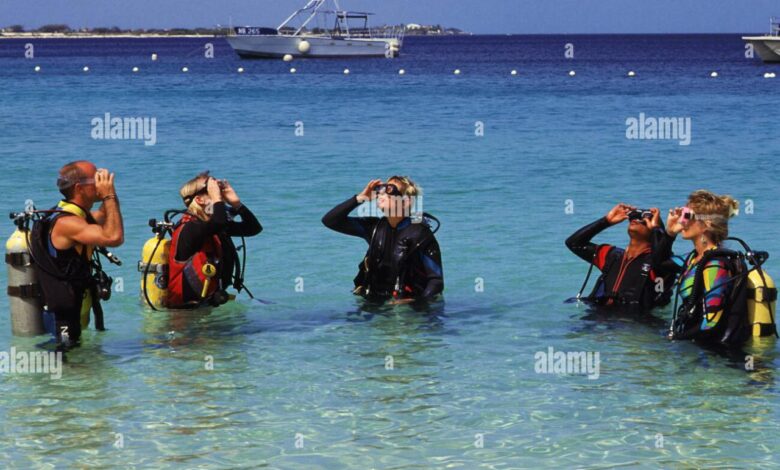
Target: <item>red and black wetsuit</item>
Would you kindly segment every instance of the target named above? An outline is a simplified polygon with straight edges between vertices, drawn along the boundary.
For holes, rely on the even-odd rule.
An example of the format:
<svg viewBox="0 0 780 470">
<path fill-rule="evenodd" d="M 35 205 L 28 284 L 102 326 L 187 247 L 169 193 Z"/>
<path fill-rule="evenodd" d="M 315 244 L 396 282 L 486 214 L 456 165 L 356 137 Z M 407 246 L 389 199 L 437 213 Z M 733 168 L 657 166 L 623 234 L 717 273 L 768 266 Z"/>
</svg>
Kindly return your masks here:
<svg viewBox="0 0 780 470">
<path fill-rule="evenodd" d="M 665 305 L 669 302 L 677 266 L 671 261 L 672 249 L 650 249 L 630 259 L 624 249 L 606 244 L 598 245 L 590 242 L 594 236 L 612 225 L 603 217 L 577 231 L 566 240 L 567 247 L 578 256 L 598 268 L 602 273 L 593 290 L 587 299 L 599 305 L 610 306 L 621 306 L 635 312 L 647 312 L 654 307 Z M 653 231 L 653 239 L 663 236 L 663 229 L 658 228 Z M 664 279 L 662 289 L 658 289 L 656 281 L 660 277 Z"/>
<path fill-rule="evenodd" d="M 207 298 L 216 291 L 223 291 L 233 283 L 234 267 L 236 263 L 236 250 L 230 237 L 238 236 L 249 237 L 257 235 L 262 231 L 262 227 L 256 217 L 246 206 L 242 205 L 237 209 L 230 209 L 231 216 L 241 216 L 241 222 L 232 221 L 225 204 L 219 203 L 214 205 L 213 213 L 207 222 L 188 215 L 184 217 L 173 233 L 169 258 L 169 289 L 168 308 L 182 308 L 196 306 L 209 299 L 201 299 L 203 283 L 205 279 L 201 268 L 207 262 L 217 267 L 217 273 L 209 290 Z"/>
</svg>

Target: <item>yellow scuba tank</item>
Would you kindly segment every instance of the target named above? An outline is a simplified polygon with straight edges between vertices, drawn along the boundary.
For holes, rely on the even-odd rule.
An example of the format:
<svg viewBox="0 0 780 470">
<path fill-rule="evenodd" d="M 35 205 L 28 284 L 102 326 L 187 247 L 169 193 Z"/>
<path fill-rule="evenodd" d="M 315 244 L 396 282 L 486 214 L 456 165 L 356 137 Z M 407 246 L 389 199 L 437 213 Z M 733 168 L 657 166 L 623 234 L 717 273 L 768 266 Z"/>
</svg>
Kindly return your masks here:
<svg viewBox="0 0 780 470">
<path fill-rule="evenodd" d="M 773 280 L 766 271 L 753 269 L 749 272 L 747 281 L 748 295 L 748 305 L 747 307 L 748 319 L 752 329 L 752 336 L 756 337 L 763 336 L 770 336 L 775 334 L 776 326 L 774 320 L 777 295 L 777 290 Z"/>
<path fill-rule="evenodd" d="M 7 241 L 5 258 L 8 271 L 8 284 L 7 291 L 9 298 L 9 307 L 11 318 L 12 333 L 16 336 L 33 336 L 46 333 L 43 322 L 40 289 L 29 252 L 28 239 L 29 231 L 25 229 L 17 229 Z"/>
<path fill-rule="evenodd" d="M 167 299 L 168 273 L 168 259 L 171 240 L 164 238 L 164 233 L 153 237 L 147 240 L 143 247 L 141 260 L 138 265 L 138 269 L 141 274 L 141 295 L 145 302 L 155 309 L 160 309 L 165 308 Z"/>
</svg>

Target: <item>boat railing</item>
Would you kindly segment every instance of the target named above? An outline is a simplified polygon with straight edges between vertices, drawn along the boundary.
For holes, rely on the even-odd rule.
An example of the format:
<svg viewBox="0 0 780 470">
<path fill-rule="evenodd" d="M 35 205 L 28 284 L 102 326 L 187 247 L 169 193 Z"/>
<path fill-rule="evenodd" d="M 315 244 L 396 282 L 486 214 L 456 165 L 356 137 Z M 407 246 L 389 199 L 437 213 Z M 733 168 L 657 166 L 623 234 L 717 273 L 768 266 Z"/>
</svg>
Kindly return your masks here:
<svg viewBox="0 0 780 470">
<path fill-rule="evenodd" d="M 350 28 L 348 32 L 337 29 L 333 30 L 332 34 L 335 37 L 364 38 L 372 38 L 372 34 L 370 28 Z"/>
<path fill-rule="evenodd" d="M 332 37 L 371 39 L 396 39 L 400 42 L 402 41 L 405 33 L 405 26 L 393 26 L 391 27 L 373 28 L 369 27 L 365 28 L 350 28 L 348 32 L 338 29 L 331 30 Z"/>
<path fill-rule="evenodd" d="M 402 25 L 400 26 L 394 26 L 390 27 L 378 28 L 373 30 L 373 38 L 390 39 L 396 39 L 400 43 L 402 42 L 405 34 L 406 28 Z"/>
<path fill-rule="evenodd" d="M 770 35 L 773 36 L 780 36 L 780 18 L 776 17 L 772 17 L 770 20 Z"/>
</svg>

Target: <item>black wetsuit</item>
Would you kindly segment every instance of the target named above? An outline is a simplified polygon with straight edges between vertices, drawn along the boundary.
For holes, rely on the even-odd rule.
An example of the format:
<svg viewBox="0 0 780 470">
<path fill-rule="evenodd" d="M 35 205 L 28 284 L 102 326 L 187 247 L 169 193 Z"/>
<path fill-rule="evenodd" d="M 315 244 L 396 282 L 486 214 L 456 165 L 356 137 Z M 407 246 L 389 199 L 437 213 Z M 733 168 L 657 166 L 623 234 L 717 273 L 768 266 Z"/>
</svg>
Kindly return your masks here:
<svg viewBox="0 0 780 470">
<path fill-rule="evenodd" d="M 88 248 L 84 244 L 80 246 L 81 252 L 74 246 L 65 250 L 56 249 L 51 239 L 51 233 L 55 224 L 60 218 L 74 215 L 68 212 L 59 210 L 55 207 L 55 212 L 36 222 L 32 230 L 30 250 L 35 260 L 33 264 L 41 290 L 43 302 L 48 313 L 44 312 L 44 323 L 59 343 L 62 333 L 66 333 L 72 344 L 78 344 L 82 332 L 81 323 L 81 313 L 85 296 L 94 284 L 92 277 L 93 271 Z M 88 210 L 81 208 L 87 216 L 85 220 L 93 225 L 95 222 Z M 94 306 L 100 299 L 93 299 Z"/>
<path fill-rule="evenodd" d="M 602 273 L 593 290 L 587 299 L 599 305 L 610 306 L 620 306 L 633 313 L 644 313 L 657 306 L 662 306 L 669 303 L 675 276 L 679 268 L 671 259 L 672 253 L 668 245 L 660 249 L 650 249 L 631 259 L 627 257 L 624 249 L 607 244 L 597 245 L 590 241 L 595 236 L 612 225 L 603 217 L 572 234 L 566 241 L 567 247 L 578 256 L 598 268 Z M 664 232 L 663 228 L 656 228 L 651 235 L 654 240 L 663 236 Z M 663 292 L 658 292 L 656 280 L 660 277 L 664 279 Z M 652 246 L 662 246 L 654 242 Z"/>
<path fill-rule="evenodd" d="M 254 215 L 246 206 L 242 205 L 237 209 L 232 208 L 228 209 L 225 203 L 216 203 L 213 212 L 208 222 L 195 219 L 185 224 L 180 233 L 175 256 L 176 260 L 185 261 L 202 249 L 204 243 L 216 234 L 219 238 L 222 245 L 221 274 L 221 288 L 225 289 L 232 284 L 232 278 L 236 264 L 236 249 L 230 237 L 249 237 L 257 235 L 262 231 L 262 226 Z M 241 222 L 236 222 L 231 219 L 237 215 L 241 217 Z"/>
<path fill-rule="evenodd" d="M 355 195 L 335 207 L 322 218 L 323 224 L 334 231 L 362 238 L 368 243 L 369 247 L 355 282 L 355 293 L 370 298 L 380 300 L 396 295 L 402 298 L 413 298 L 419 300 L 432 299 L 442 292 L 444 287 L 441 257 L 439 246 L 428 225 L 424 223 L 412 223 L 411 219 L 406 218 L 393 229 L 386 218 L 368 217 L 349 217 L 350 212 L 360 205 Z"/>
</svg>

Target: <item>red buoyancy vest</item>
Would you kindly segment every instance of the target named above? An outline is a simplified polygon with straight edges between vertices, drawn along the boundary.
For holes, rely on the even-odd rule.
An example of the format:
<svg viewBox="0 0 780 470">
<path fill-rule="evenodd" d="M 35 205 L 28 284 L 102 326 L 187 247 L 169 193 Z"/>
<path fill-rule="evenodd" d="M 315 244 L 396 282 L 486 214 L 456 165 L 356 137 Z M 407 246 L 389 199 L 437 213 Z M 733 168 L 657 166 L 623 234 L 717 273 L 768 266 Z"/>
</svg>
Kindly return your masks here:
<svg viewBox="0 0 780 470">
<path fill-rule="evenodd" d="M 179 261 L 175 259 L 180 235 L 183 227 L 195 218 L 186 213 L 173 231 L 169 254 L 169 269 L 168 292 L 166 308 L 179 308 L 196 306 L 207 300 L 218 290 L 220 283 L 222 251 L 221 243 L 218 236 L 214 235 L 211 239 L 206 240 L 200 250 L 191 257 L 185 261 Z M 203 272 L 203 267 L 207 262 L 217 267 L 217 273 L 211 278 L 206 297 L 201 297 L 202 289 L 208 278 Z"/>
</svg>

